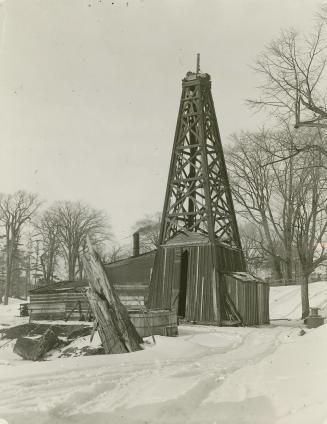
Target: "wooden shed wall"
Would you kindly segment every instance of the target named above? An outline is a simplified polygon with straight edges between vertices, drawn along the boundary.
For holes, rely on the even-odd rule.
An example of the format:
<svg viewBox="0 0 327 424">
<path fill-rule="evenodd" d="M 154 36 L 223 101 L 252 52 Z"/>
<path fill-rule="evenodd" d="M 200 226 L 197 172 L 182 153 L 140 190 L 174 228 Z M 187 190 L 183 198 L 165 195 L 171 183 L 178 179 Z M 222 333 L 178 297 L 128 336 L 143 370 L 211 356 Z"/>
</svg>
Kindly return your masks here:
<svg viewBox="0 0 327 424">
<path fill-rule="evenodd" d="M 145 284 L 149 285 L 152 270 L 155 258 L 156 250 L 136 257 L 132 257 L 109 264 L 105 265 L 106 272 L 111 282 L 114 284 L 120 285 Z"/>
<path fill-rule="evenodd" d="M 149 288 L 150 277 L 156 252 L 149 252 L 149 253 L 115 262 L 106 266 L 106 271 L 110 280 L 113 284 L 122 303 L 130 310 L 137 310 L 142 308 L 147 300 Z M 78 282 L 68 282 L 63 283 L 58 283 L 52 286 L 35 289 L 30 292 L 30 307 L 32 319 L 65 319 L 76 304 L 77 300 L 81 300 L 81 312 L 85 315 L 89 307 L 88 302 L 82 293 L 74 289 L 82 284 Z M 79 320 L 81 315 L 78 306 L 68 319 L 72 320 Z M 87 286 L 85 282 L 85 291 Z"/>
<path fill-rule="evenodd" d="M 181 274 L 181 252 L 187 250 L 188 256 L 187 286 L 186 299 L 185 319 L 199 323 L 218 323 L 219 310 L 217 314 L 219 294 L 213 282 L 213 259 L 215 254 L 218 264 L 219 274 L 216 274 L 216 280 L 220 279 L 221 287 L 226 285 L 226 289 L 246 325 L 269 324 L 269 286 L 254 279 L 248 282 L 241 281 L 224 274 L 230 272 L 245 272 L 245 266 L 242 252 L 225 248 L 221 246 L 207 244 L 199 246 L 186 246 L 182 247 L 166 246 L 160 248 L 155 259 L 149 293 L 148 308 L 178 309 L 178 296 L 180 288 Z"/>
<path fill-rule="evenodd" d="M 123 304 L 129 309 L 140 309 L 147 302 L 150 280 L 155 258 L 156 250 L 142 255 L 125 259 L 105 266 L 108 277 L 113 284 Z"/>
<path fill-rule="evenodd" d="M 226 289 L 237 310 L 240 314 L 245 325 L 252 325 L 269 324 L 269 285 L 258 280 L 257 281 L 253 279 L 247 281 L 238 279 L 230 275 L 225 275 Z"/>
<path fill-rule="evenodd" d="M 147 301 L 149 289 L 149 284 L 132 284 L 128 285 L 124 284 L 114 284 L 115 289 L 121 301 L 128 309 L 132 309 L 134 310 L 138 309 L 142 309 Z"/>
<path fill-rule="evenodd" d="M 188 260 L 188 276 L 186 296 L 185 320 L 207 323 L 216 322 L 217 318 L 213 304 L 213 298 L 212 275 L 213 266 L 212 262 L 213 256 L 213 245 L 205 245 L 203 246 L 190 246 L 183 248 L 165 247 L 159 249 L 155 261 L 150 287 L 148 305 L 149 308 L 159 308 L 166 309 L 177 308 L 180 285 L 181 255 L 182 250 L 187 250 L 189 255 Z M 214 293 L 217 299 L 218 293 Z"/>
<path fill-rule="evenodd" d="M 29 308 L 31 319 L 40 320 L 54 319 L 63 320 L 67 318 L 69 314 L 69 320 L 80 320 L 82 316 L 87 317 L 90 311 L 88 301 L 82 293 L 66 292 L 62 292 L 40 293 L 30 294 L 30 299 Z M 143 308 L 148 295 L 148 286 L 119 285 L 115 285 L 116 291 L 121 301 L 128 310 L 138 310 Z M 75 302 L 80 301 L 80 308 Z M 74 312 L 70 313 L 74 307 L 75 306 Z"/>
<path fill-rule="evenodd" d="M 86 319 L 86 316 L 90 311 L 88 302 L 83 293 L 72 291 L 55 291 L 47 293 L 30 293 L 30 301 L 29 308 L 31 319 L 40 320 L 54 319 L 62 320 L 66 319 L 75 306 L 76 306 L 75 311 L 70 314 L 69 320 L 79 320 L 81 317 L 81 313 Z M 80 304 L 76 304 L 79 300 Z"/>
<path fill-rule="evenodd" d="M 218 300 L 217 288 L 212 286 L 213 274 L 213 245 L 193 247 L 189 250 L 188 275 L 188 279 L 186 305 L 186 313 L 185 317 L 187 320 L 194 321 L 201 323 L 216 323 L 218 324 L 214 306 L 214 298 Z M 215 305 L 217 310 L 218 305 Z"/>
<path fill-rule="evenodd" d="M 259 325 L 268 324 L 270 323 L 269 308 L 269 296 L 270 288 L 269 284 L 263 282 L 259 282 L 257 285 L 258 307 L 258 323 Z"/>
<path fill-rule="evenodd" d="M 159 248 L 156 255 L 151 280 L 147 305 L 149 308 L 170 309 L 174 301 L 172 298 L 172 289 L 174 285 L 174 280 L 177 277 L 174 272 L 175 253 L 173 249 L 167 249 Z"/>
</svg>

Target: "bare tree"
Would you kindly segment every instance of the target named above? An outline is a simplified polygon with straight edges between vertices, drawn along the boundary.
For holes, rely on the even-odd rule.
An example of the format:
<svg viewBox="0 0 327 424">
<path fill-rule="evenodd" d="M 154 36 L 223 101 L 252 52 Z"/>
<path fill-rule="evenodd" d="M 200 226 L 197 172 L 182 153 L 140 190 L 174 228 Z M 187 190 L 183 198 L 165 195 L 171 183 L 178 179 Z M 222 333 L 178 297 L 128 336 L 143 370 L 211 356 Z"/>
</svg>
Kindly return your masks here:
<svg viewBox="0 0 327 424">
<path fill-rule="evenodd" d="M 258 274 L 259 271 L 263 270 L 264 265 L 267 260 L 267 253 L 262 247 L 262 242 L 260 233 L 256 225 L 247 222 L 240 224 L 239 229 L 242 247 L 243 250 L 248 271 L 253 274 Z"/>
<path fill-rule="evenodd" d="M 259 87 L 262 96 L 258 99 L 248 101 L 249 105 L 261 108 L 268 107 L 279 115 L 291 114 L 296 116 L 295 126 L 327 126 L 320 122 L 327 117 L 325 93 L 324 80 L 327 56 L 325 40 L 325 22 L 320 22 L 309 37 L 301 36 L 293 30 L 282 31 L 280 37 L 270 43 L 257 59 L 254 68 L 256 72 L 262 76 L 263 82 Z M 305 121 L 300 121 L 300 113 L 305 113 Z"/>
<path fill-rule="evenodd" d="M 105 252 L 101 257 L 101 260 L 105 263 L 111 263 L 128 257 L 129 256 L 127 250 L 122 246 L 118 245 L 116 246 L 112 246 L 109 250 L 109 252 Z"/>
<path fill-rule="evenodd" d="M 301 265 L 302 301 L 304 318 L 308 313 L 308 284 L 309 276 L 320 263 L 326 259 L 323 243 L 326 231 L 327 214 L 326 209 L 327 200 L 326 179 L 327 169 L 323 164 L 321 150 L 309 150 L 306 155 L 292 155 L 293 145 L 301 146 L 310 144 L 310 139 L 315 138 L 318 147 L 326 143 L 325 137 L 314 138 L 317 130 L 292 131 L 287 128 L 282 131 L 263 131 L 258 134 L 247 133 L 238 138 L 234 137 L 235 145 L 227 156 L 227 160 L 230 171 L 233 194 L 237 201 L 237 209 L 241 215 L 257 228 L 257 233 L 253 232 L 255 240 L 270 257 L 273 265 L 275 279 L 292 279 L 294 267 L 294 261 L 299 260 Z M 279 161 L 271 160 L 277 155 L 281 157 Z"/>
<path fill-rule="evenodd" d="M 4 303 L 8 305 L 8 298 L 10 294 L 13 281 L 13 275 L 15 267 L 15 260 L 18 254 L 18 247 L 24 225 L 29 221 L 40 206 L 40 202 L 36 194 L 32 194 L 23 191 L 19 191 L 13 194 L 0 194 L 0 221 L 4 227 L 5 235 L 6 267 L 6 281 L 4 299 Z"/>
<path fill-rule="evenodd" d="M 293 161 L 292 157 L 279 163 L 271 163 L 271 158 L 275 157 L 276 151 L 280 155 L 286 155 L 287 151 L 283 153 L 283 149 L 288 149 L 290 133 L 286 132 L 273 133 L 263 130 L 258 133 L 244 133 L 239 137 L 234 136 L 234 147 L 227 153 L 227 159 L 233 194 L 236 199 L 239 214 L 257 228 L 257 241 L 265 252 L 269 255 L 275 279 L 283 279 L 283 269 L 282 262 L 286 263 L 290 273 L 291 266 L 290 247 L 293 241 L 292 223 L 294 219 L 293 199 L 295 190 Z M 284 247 L 281 251 L 280 244 Z"/>
<path fill-rule="evenodd" d="M 161 213 L 158 212 L 151 215 L 147 215 L 143 218 L 135 223 L 133 228 L 140 233 L 140 250 L 143 252 L 151 251 L 157 248 L 159 243 L 160 228 L 161 222 Z"/>
<path fill-rule="evenodd" d="M 43 212 L 34 222 L 35 234 L 38 239 L 42 244 L 42 253 L 40 253 L 39 257 L 43 275 L 43 280 L 45 284 L 49 284 L 54 281 L 55 269 L 57 262 L 58 255 L 59 255 L 61 246 L 59 236 L 59 228 L 55 212 L 53 208 L 49 208 Z"/>
<path fill-rule="evenodd" d="M 308 283 L 310 275 L 321 263 L 327 260 L 326 243 L 325 243 L 327 232 L 327 172 L 321 165 L 322 158 L 318 151 L 318 154 L 312 154 L 310 158 L 306 158 L 306 165 L 304 169 L 306 183 L 301 186 L 301 190 L 297 199 L 297 217 L 295 225 L 296 246 L 301 268 L 301 288 L 302 310 L 302 319 L 309 315 Z M 307 166 L 308 159 L 312 162 L 311 166 Z"/>
<path fill-rule="evenodd" d="M 86 248 L 86 240 L 88 236 L 93 244 L 100 252 L 102 244 L 110 238 L 110 228 L 107 215 L 102 211 L 91 208 L 88 204 L 80 202 L 75 202 L 66 201 L 56 203 L 52 208 L 53 218 L 58 231 L 58 236 L 61 247 L 61 251 L 65 259 L 67 266 L 68 280 L 73 280 L 77 278 L 82 279 L 83 275 L 83 271 L 82 256 Z"/>
</svg>

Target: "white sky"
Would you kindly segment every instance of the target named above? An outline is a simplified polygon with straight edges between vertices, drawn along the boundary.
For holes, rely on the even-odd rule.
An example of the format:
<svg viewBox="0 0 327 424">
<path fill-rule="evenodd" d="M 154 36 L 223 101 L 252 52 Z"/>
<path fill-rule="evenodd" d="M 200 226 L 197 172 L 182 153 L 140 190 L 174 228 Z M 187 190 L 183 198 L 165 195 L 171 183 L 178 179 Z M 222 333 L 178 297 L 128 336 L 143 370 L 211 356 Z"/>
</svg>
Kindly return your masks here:
<svg viewBox="0 0 327 424">
<path fill-rule="evenodd" d="M 201 52 L 201 69 L 211 74 L 213 82 L 213 94 L 223 143 L 227 143 L 229 135 L 242 129 L 255 129 L 263 125 L 262 117 L 247 109 L 243 100 L 253 96 L 258 80 L 250 67 L 257 54 L 285 27 L 291 26 L 309 32 L 319 1 L 312 0 L 136 0 L 130 1 L 85 0 L 8 0 L 0 4 L 0 156 L 0 192 L 11 192 L 20 189 L 36 192 L 49 202 L 62 199 L 85 200 L 95 207 L 106 210 L 110 216 L 113 229 L 119 241 L 130 234 L 133 223 L 145 215 L 162 209 L 171 151 L 181 90 L 181 80 L 188 70 L 194 70 L 196 53 Z"/>
</svg>

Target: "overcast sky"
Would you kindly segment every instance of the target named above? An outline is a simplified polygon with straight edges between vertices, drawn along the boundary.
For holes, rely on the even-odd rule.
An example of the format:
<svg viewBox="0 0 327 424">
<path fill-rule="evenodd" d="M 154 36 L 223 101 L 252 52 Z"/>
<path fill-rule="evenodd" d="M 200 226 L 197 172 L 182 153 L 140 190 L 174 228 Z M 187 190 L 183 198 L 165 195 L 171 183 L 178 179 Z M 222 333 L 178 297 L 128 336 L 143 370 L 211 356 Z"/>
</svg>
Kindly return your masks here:
<svg viewBox="0 0 327 424">
<path fill-rule="evenodd" d="M 117 241 L 122 241 L 130 234 L 133 223 L 145 215 L 162 209 L 171 151 L 181 90 L 181 81 L 187 71 L 195 69 L 196 52 L 201 52 L 201 69 L 211 75 L 213 82 L 213 94 L 223 143 L 226 144 L 231 133 L 246 129 L 256 129 L 263 125 L 262 117 L 253 114 L 245 105 L 244 100 L 254 95 L 258 81 L 250 66 L 257 55 L 283 28 L 291 26 L 309 32 L 319 2 L 314 0 L 142 0 L 117 1 L 97 0 L 6 0 L 0 6 L 0 62 L 0 155 L 0 191 L 8 193 L 20 189 L 36 192 L 50 203 L 54 200 L 85 200 L 93 206 L 108 211 Z"/>
</svg>

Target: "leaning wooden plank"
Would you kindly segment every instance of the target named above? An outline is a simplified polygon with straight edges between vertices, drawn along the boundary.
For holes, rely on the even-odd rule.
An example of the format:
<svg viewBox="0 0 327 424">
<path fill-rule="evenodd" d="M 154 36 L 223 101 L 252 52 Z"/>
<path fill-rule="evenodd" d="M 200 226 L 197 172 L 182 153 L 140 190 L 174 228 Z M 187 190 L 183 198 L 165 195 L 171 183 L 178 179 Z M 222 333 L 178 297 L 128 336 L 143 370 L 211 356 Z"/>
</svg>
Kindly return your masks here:
<svg viewBox="0 0 327 424">
<path fill-rule="evenodd" d="M 121 335 L 118 327 L 116 323 L 116 319 L 112 317 L 111 311 L 107 301 L 103 299 L 95 292 L 90 288 L 87 293 L 91 307 L 96 318 L 98 322 L 98 330 L 99 334 L 105 353 L 123 353 L 131 351 L 126 344 L 125 339 Z"/>
<path fill-rule="evenodd" d="M 109 280 L 102 263 L 99 257 L 88 242 L 88 248 L 83 257 L 83 263 L 87 279 L 90 283 L 90 287 L 87 292 L 87 296 L 94 316 L 99 324 L 99 334 L 106 353 L 122 353 L 141 350 L 142 339 L 138 334 L 129 317 L 126 308 L 124 307 L 115 291 L 114 287 Z"/>
</svg>

